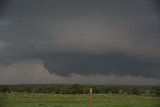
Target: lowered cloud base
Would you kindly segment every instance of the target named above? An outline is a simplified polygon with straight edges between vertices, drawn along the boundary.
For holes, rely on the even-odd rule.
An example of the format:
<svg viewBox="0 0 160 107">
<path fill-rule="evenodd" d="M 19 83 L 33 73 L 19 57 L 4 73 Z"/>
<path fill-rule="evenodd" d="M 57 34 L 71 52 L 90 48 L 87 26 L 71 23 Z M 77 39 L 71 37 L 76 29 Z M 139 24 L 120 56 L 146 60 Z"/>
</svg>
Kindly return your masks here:
<svg viewBox="0 0 160 107">
<path fill-rule="evenodd" d="M 112 85 L 156 85 L 160 84 L 160 80 L 159 79 L 145 78 L 140 76 L 138 77 L 127 75 L 119 76 L 111 74 L 109 75 L 86 75 L 86 76 L 73 73 L 68 76 L 63 76 L 53 73 L 52 74 L 48 72 L 48 70 L 44 67 L 44 63 L 40 60 L 35 59 L 33 60 L 26 60 L 17 62 L 13 64 L 11 64 L 7 66 L 1 66 L 0 69 L 0 84 L 75 84 L 73 83 L 82 84 L 93 84 Z"/>
</svg>

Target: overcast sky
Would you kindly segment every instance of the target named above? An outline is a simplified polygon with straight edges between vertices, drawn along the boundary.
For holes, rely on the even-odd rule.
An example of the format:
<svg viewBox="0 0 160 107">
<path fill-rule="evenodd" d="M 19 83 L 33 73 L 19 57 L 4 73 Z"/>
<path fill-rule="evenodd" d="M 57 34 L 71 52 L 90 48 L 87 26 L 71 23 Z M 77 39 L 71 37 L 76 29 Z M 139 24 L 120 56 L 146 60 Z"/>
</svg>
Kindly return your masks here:
<svg viewBox="0 0 160 107">
<path fill-rule="evenodd" d="M 1 0 L 0 3 L 0 84 L 27 84 L 44 83 L 65 84 L 69 83 L 90 84 L 128 85 L 160 85 L 160 4 L 159 0 Z"/>
</svg>

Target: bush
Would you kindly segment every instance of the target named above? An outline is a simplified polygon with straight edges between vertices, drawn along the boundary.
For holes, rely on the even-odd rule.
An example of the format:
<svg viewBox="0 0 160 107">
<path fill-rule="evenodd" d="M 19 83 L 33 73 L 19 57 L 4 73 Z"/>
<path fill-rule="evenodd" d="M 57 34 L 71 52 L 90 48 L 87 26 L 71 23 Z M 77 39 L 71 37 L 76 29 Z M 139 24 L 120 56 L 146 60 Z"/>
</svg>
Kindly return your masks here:
<svg viewBox="0 0 160 107">
<path fill-rule="evenodd" d="M 154 93 L 155 93 L 156 96 L 160 97 L 160 86 L 155 86 L 152 88 Z"/>
<path fill-rule="evenodd" d="M 132 88 L 132 94 L 136 95 L 140 95 L 139 90 L 136 88 Z"/>
</svg>

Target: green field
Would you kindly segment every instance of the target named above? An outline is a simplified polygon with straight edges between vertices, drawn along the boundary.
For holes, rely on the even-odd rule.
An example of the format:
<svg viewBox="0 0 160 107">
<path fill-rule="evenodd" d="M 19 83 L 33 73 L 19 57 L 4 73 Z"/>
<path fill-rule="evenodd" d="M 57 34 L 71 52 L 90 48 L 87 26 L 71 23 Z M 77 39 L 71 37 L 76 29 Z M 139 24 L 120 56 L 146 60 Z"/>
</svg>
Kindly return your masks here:
<svg viewBox="0 0 160 107">
<path fill-rule="evenodd" d="M 61 94 L 49 94 L 27 93 L 1 93 L 0 96 L 0 107 L 89 107 L 89 96 L 85 94 L 83 95 L 67 95 Z M 149 97 L 128 95 L 114 95 L 100 94 L 97 94 L 93 95 L 93 107 L 160 107 L 160 98 L 153 97 Z"/>
</svg>

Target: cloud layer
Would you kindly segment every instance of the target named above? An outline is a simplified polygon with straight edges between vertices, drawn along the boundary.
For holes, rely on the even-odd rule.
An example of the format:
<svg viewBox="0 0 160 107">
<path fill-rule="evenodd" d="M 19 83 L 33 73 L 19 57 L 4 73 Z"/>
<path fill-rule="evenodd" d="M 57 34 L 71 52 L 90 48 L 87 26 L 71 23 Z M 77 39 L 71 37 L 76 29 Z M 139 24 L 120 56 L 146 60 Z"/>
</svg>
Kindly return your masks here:
<svg viewBox="0 0 160 107">
<path fill-rule="evenodd" d="M 44 67 L 44 63 L 40 60 L 36 60 L 27 60 L 15 63 L 8 66 L 4 66 L 0 68 L 0 74 L 3 74 L 1 75 L 0 76 L 0 84 L 72 84 L 76 83 L 83 84 L 100 84 L 105 85 L 103 84 L 114 85 L 155 85 L 160 84 L 160 81 L 157 79 L 145 78 L 140 76 L 138 77 L 126 75 L 124 76 L 116 76 L 112 74 L 105 76 L 107 75 L 87 75 L 85 76 L 77 74 L 69 74 L 71 75 L 67 77 L 65 76 L 57 75 L 56 73 L 52 74 L 50 74 Z M 10 81 L 11 80 L 13 81 Z"/>
<path fill-rule="evenodd" d="M 74 1 L 72 0 L 31 0 L 15 0 L 13 1 L 2 1 L 0 4 L 0 66 L 7 66 L 7 70 L 0 70 L 3 75 L 12 75 L 10 71 L 15 70 L 15 76 L 21 78 L 23 74 L 27 73 L 29 75 L 39 71 L 34 71 L 34 63 L 44 63 L 37 66 L 42 65 L 40 71 L 44 71 L 47 79 L 51 74 L 57 78 L 62 78 L 68 80 L 79 81 L 75 76 L 86 78 L 101 76 L 104 80 L 115 76 L 115 78 L 129 78 L 135 80 L 135 78 L 144 79 L 144 85 L 146 80 L 151 81 L 149 77 L 156 81 L 160 80 L 160 29 L 160 17 L 159 2 L 156 0 L 148 0 L 132 1 L 124 0 L 120 1 L 110 0 L 79 0 Z M 32 71 L 27 66 L 25 70 L 16 71 L 16 69 L 20 69 L 23 64 L 17 64 L 17 62 L 24 63 L 22 62 L 27 60 L 30 60 Z M 39 79 L 33 79 L 30 81 L 40 81 L 37 73 L 34 77 Z M 16 79 L 15 82 L 19 83 L 22 79 Z M 8 82 L 13 80 L 12 77 L 10 80 L 6 79 Z M 37 62 L 33 59 L 41 60 Z M 10 66 L 14 64 L 14 69 Z M 53 81 L 49 79 L 47 82 Z M 24 67 L 27 63 L 25 61 Z M 88 75 L 87 77 L 83 75 Z M 71 76 L 70 78 L 66 76 Z"/>
</svg>

